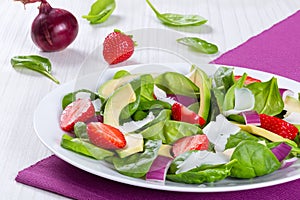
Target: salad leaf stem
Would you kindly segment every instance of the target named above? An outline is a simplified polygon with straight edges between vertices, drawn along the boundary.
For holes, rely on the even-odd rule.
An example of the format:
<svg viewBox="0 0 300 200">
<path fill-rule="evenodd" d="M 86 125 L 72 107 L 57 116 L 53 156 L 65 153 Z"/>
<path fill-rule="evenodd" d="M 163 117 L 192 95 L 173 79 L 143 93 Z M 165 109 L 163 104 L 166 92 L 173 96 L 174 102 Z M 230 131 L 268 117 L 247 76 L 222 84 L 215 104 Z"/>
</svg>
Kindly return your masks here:
<svg viewBox="0 0 300 200">
<path fill-rule="evenodd" d="M 161 13 L 153 6 L 149 0 L 146 0 L 147 3 L 156 15 L 159 20 L 164 24 L 172 26 L 198 26 L 203 24 L 207 22 L 207 20 L 202 17 L 203 16 L 195 15 L 186 15 L 170 13 Z"/>
<path fill-rule="evenodd" d="M 12 58 L 11 59 L 11 65 L 15 68 L 25 68 L 39 73 L 47 77 L 53 81 L 58 84 L 60 83 L 51 73 L 52 68 L 51 67 L 51 63 L 49 60 L 49 59 L 36 55 L 29 55 L 27 56 L 15 56 Z"/>
</svg>

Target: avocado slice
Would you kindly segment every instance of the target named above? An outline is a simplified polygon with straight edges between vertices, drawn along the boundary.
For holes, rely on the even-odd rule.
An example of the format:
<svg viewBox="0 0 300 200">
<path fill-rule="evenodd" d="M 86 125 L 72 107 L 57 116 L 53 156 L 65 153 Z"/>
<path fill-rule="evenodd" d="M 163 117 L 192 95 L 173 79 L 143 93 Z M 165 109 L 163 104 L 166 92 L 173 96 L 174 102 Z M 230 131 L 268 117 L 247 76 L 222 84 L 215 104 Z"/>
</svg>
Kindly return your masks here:
<svg viewBox="0 0 300 200">
<path fill-rule="evenodd" d="M 129 134 L 125 134 L 126 146 L 122 149 L 117 149 L 116 152 L 119 156 L 120 158 L 124 158 L 131 155 L 136 153 L 139 152 L 143 151 L 144 142 L 143 137 L 141 134 L 131 134 L 127 133 Z"/>
<path fill-rule="evenodd" d="M 103 98 L 106 99 L 111 95 L 113 94 L 116 89 L 123 85 L 140 76 L 139 74 L 134 74 L 130 75 L 127 75 L 117 79 L 113 79 L 109 80 L 101 85 L 98 90 L 98 94 Z"/>
<path fill-rule="evenodd" d="M 210 105 L 211 91 L 212 84 L 211 80 L 206 73 L 196 66 L 194 65 L 192 65 L 191 70 L 191 74 L 189 74 L 188 78 L 197 86 L 199 87 L 200 93 L 200 104 L 198 114 L 206 120 L 207 120 L 209 113 L 210 109 Z"/>
<path fill-rule="evenodd" d="M 116 90 L 108 99 L 104 109 L 104 123 L 112 126 L 118 128 L 120 124 L 119 123 L 119 117 L 121 112 L 124 107 L 131 103 L 136 101 L 136 96 L 134 91 L 130 83 L 127 83 Z"/>
<path fill-rule="evenodd" d="M 158 155 L 164 156 L 166 157 L 173 158 L 173 157 L 170 152 L 171 152 L 172 146 L 167 144 L 162 144 L 160 148 L 159 147 Z"/>
</svg>

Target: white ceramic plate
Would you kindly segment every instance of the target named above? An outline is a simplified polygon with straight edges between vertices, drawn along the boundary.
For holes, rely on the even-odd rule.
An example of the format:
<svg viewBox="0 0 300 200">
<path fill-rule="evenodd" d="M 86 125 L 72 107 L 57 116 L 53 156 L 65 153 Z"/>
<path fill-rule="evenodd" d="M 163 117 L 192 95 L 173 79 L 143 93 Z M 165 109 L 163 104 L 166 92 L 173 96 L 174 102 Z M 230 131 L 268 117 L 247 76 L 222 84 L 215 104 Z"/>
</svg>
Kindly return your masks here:
<svg viewBox="0 0 300 200">
<path fill-rule="evenodd" d="M 100 77 L 97 73 L 88 75 L 84 77 L 66 84 L 62 85 L 47 95 L 39 104 L 34 114 L 34 127 L 38 137 L 53 153 L 65 161 L 81 169 L 96 175 L 112 180 L 131 185 L 161 190 L 187 192 L 215 192 L 234 191 L 258 188 L 274 185 L 291 181 L 300 178 L 300 163 L 299 159 L 292 167 L 280 170 L 268 175 L 252 179 L 244 180 L 230 179 L 230 178 L 214 183 L 197 185 L 187 184 L 182 184 L 168 181 L 163 185 L 147 182 L 142 179 L 133 178 L 122 175 L 113 169 L 111 165 L 104 162 L 95 160 L 75 153 L 65 149 L 60 146 L 61 138 L 64 132 L 59 128 L 59 118 L 61 111 L 61 99 L 65 94 L 81 88 L 88 88 L 94 91 L 100 83 L 111 76 L 114 72 L 121 68 L 116 68 L 105 71 Z M 146 72 L 156 71 L 175 70 L 183 73 L 187 73 L 190 65 L 184 64 L 141 64 L 129 66 L 124 68 L 133 72 L 142 71 L 148 71 Z M 262 80 L 268 80 L 274 75 L 262 72 L 236 67 L 234 73 L 239 74 L 246 72 L 251 76 L 256 77 Z M 280 76 L 276 76 L 280 87 L 288 88 L 299 93 L 300 83 L 288 79 Z M 210 74 L 219 66 L 206 64 L 200 66 Z"/>
</svg>

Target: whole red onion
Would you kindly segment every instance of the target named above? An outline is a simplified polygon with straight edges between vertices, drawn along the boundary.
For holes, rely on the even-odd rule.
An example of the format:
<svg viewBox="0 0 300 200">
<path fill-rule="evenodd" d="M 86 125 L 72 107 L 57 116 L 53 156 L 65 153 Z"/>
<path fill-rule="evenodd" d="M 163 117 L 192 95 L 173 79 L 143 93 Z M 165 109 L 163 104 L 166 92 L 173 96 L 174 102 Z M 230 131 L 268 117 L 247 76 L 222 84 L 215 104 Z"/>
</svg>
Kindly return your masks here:
<svg viewBox="0 0 300 200">
<path fill-rule="evenodd" d="M 72 43 L 75 39 L 78 33 L 78 23 L 76 19 L 70 12 L 63 9 L 56 8 L 52 8 L 49 3 L 45 0 L 40 0 L 41 2 L 39 9 L 39 14 L 34 20 L 32 24 L 31 31 L 31 37 L 34 43 L 43 51 L 51 52 L 55 51 L 59 51 L 64 49 Z M 37 0 L 32 0 L 33 3 Z"/>
</svg>

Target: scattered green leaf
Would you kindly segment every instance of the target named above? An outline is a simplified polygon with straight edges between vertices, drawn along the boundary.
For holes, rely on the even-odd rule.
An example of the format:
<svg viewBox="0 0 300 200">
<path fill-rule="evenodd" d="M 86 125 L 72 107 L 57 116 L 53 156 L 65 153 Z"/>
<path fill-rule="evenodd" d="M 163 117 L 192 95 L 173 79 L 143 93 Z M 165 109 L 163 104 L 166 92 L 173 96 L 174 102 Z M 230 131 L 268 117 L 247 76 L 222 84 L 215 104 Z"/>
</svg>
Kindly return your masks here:
<svg viewBox="0 0 300 200">
<path fill-rule="evenodd" d="M 183 44 L 190 47 L 195 50 L 206 54 L 214 54 L 218 52 L 218 47 L 214 44 L 208 42 L 199 38 L 195 37 L 186 37 L 177 39 L 177 40 L 178 43 Z"/>
<path fill-rule="evenodd" d="M 167 25 L 176 26 L 198 26 L 203 24 L 207 22 L 207 20 L 202 17 L 198 15 L 186 15 L 170 13 L 163 13 L 163 14 L 159 12 L 158 11 L 150 2 L 149 0 L 145 0 L 154 12 L 159 20 L 163 23 Z"/>
<path fill-rule="evenodd" d="M 92 24 L 99 24 L 105 22 L 110 16 L 113 12 L 116 6 L 115 0 L 97 0 L 91 7 L 90 11 L 87 15 L 81 16 L 86 19 Z"/>
<path fill-rule="evenodd" d="M 27 56 L 16 56 L 12 58 L 11 59 L 11 65 L 15 68 L 25 68 L 39 73 L 49 78 L 53 81 L 58 84 L 60 83 L 55 77 L 51 75 L 51 69 L 52 71 L 51 65 L 51 61 L 50 63 L 49 59 L 36 55 L 29 55 Z"/>
</svg>

